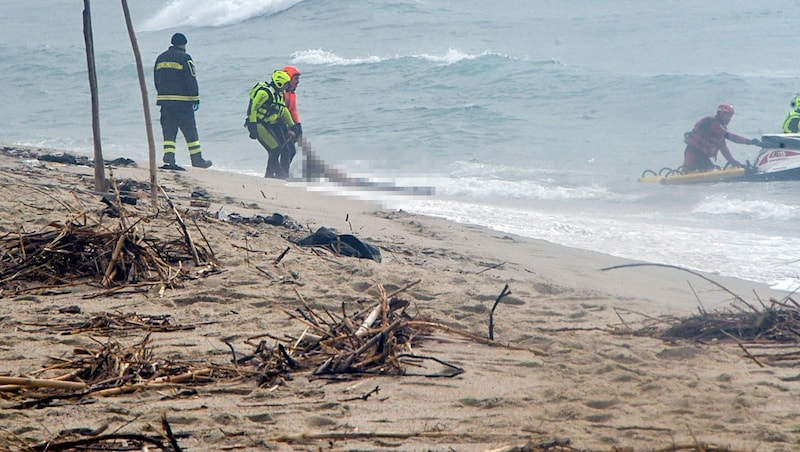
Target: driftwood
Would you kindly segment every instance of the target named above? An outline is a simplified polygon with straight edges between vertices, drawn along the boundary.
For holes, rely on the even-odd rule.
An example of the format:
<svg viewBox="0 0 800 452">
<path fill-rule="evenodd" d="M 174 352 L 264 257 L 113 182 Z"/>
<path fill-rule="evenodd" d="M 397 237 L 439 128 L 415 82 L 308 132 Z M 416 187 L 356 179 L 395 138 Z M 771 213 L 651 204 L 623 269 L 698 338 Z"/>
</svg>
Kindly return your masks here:
<svg viewBox="0 0 800 452">
<path fill-rule="evenodd" d="M 101 434 L 107 426 L 102 427 L 99 432 L 88 429 L 76 429 L 61 433 L 55 439 L 30 446 L 25 450 L 42 451 L 70 451 L 87 450 L 100 451 L 104 450 L 125 451 L 137 451 L 150 450 L 154 447 L 166 452 L 178 452 L 182 451 L 167 419 L 166 414 L 162 414 L 162 425 L 168 444 L 163 443 L 163 436 L 156 436 L 134 433 L 119 433 Z M 71 438 L 77 436 L 79 438 Z"/>
<path fill-rule="evenodd" d="M 51 378 L 0 377 L 0 392 L 15 393 L 17 398 L 23 398 L 27 400 L 13 407 L 19 409 L 46 406 L 57 400 L 78 400 L 88 397 L 105 397 L 147 390 L 162 390 L 176 387 L 176 385 L 204 385 L 219 379 L 233 380 L 239 378 L 243 374 L 233 369 L 221 366 L 211 365 L 195 368 L 192 364 L 176 362 L 172 359 L 160 359 L 153 355 L 153 350 L 149 345 L 150 333 L 138 343 L 126 347 L 112 340 L 96 349 L 76 349 L 71 359 L 59 358 L 57 362 L 47 368 L 48 372 L 60 370 L 68 373 Z"/>
<path fill-rule="evenodd" d="M 670 321 L 668 327 L 660 329 L 649 327 L 645 331 L 651 336 L 670 341 L 684 340 L 704 343 L 713 342 L 735 342 L 744 353 L 746 357 L 762 367 L 766 364 L 796 366 L 800 361 L 800 303 L 796 302 L 790 295 L 781 300 L 771 299 L 768 305 L 758 299 L 761 308 L 756 307 L 754 303 L 749 303 L 740 296 L 717 282 L 696 272 L 676 266 L 661 264 L 629 264 L 601 269 L 604 271 L 630 267 L 651 266 L 671 268 L 692 274 L 716 286 L 733 297 L 733 302 L 728 311 L 708 312 L 701 307 L 700 314 Z"/>
<path fill-rule="evenodd" d="M 310 372 L 312 377 L 347 379 L 374 374 L 403 376 L 451 377 L 464 373 L 462 368 L 437 358 L 413 353 L 414 345 L 429 336 L 431 332 L 437 330 L 455 334 L 484 344 L 528 351 L 543 357 L 547 353 L 529 348 L 499 343 L 480 335 L 456 329 L 439 323 L 414 318 L 407 313 L 409 302 L 395 296 L 421 282 L 417 280 L 389 293 L 379 286 L 380 301 L 368 309 L 349 315 L 342 309 L 341 315 L 325 310 L 324 315 L 309 307 L 302 295 L 295 289 L 302 307 L 286 314 L 301 322 L 304 328 L 298 337 L 286 339 L 264 334 L 249 338 L 245 342 L 255 347 L 255 352 L 238 358 L 233 350 L 234 362 L 238 364 L 252 363 L 260 372 L 259 380 L 262 385 L 277 385 L 285 375 L 292 372 Z M 269 347 L 263 337 L 271 338 L 278 343 L 273 347 Z M 498 300 L 510 293 L 506 286 Z M 411 371 L 412 368 L 422 368 L 422 372 Z"/>
<path fill-rule="evenodd" d="M 194 330 L 196 325 L 173 325 L 169 314 L 147 315 L 132 313 L 103 313 L 87 319 L 68 322 L 46 323 L 33 325 L 45 327 L 47 331 L 56 331 L 65 334 L 77 334 L 86 332 L 110 334 L 116 331 L 125 331 L 136 329 L 151 332 L 165 332 Z"/>
<path fill-rule="evenodd" d="M 127 0 L 121 1 L 124 16 L 135 59 L 143 106 L 144 121 L 148 145 L 149 167 L 152 206 L 155 211 L 158 207 L 158 184 L 156 166 L 156 159 L 155 142 L 153 134 L 151 116 L 149 104 L 149 99 L 142 61 L 141 54 L 133 25 L 133 21 L 129 9 Z"/>
<path fill-rule="evenodd" d="M 408 375 L 432 377 L 451 377 L 465 372 L 461 368 L 435 357 L 421 355 L 413 353 L 413 344 L 421 340 L 437 325 L 433 323 L 415 320 L 405 311 L 411 303 L 395 296 L 420 282 L 416 280 L 389 294 L 379 285 L 380 301 L 370 308 L 348 316 L 343 307 L 341 316 L 327 310 L 320 312 L 308 306 L 296 288 L 302 307 L 289 314 L 305 326 L 299 337 L 287 340 L 273 337 L 277 342 L 274 347 L 268 347 L 265 340 L 258 342 L 252 354 L 238 358 L 232 345 L 228 344 L 233 353 L 232 366 L 208 365 L 197 367 L 192 364 L 157 358 L 149 344 L 152 332 L 192 328 L 169 325 L 168 316 L 149 316 L 109 314 L 58 326 L 43 325 L 65 333 L 94 332 L 109 334 L 115 331 L 146 329 L 149 333 L 139 342 L 127 347 L 112 338 L 95 348 L 81 348 L 74 350 L 73 357 L 57 357 L 36 376 L 9 376 L 0 378 L 0 391 L 13 399 L 25 399 L 14 407 L 18 409 L 47 406 L 57 400 L 80 400 L 86 397 L 107 397 L 141 391 L 210 384 L 220 380 L 254 379 L 261 385 L 274 385 L 293 372 L 305 372 L 315 378 L 356 378 L 362 375 Z"/>
<path fill-rule="evenodd" d="M 797 366 L 800 361 L 800 306 L 789 297 L 786 302 L 772 299 L 762 310 L 726 312 L 707 312 L 681 320 L 658 335 L 661 339 L 672 340 L 688 340 L 705 343 L 710 341 L 735 342 L 744 353 L 745 357 L 762 367 L 766 364 L 777 366 Z"/>
<path fill-rule="evenodd" d="M 11 385 L 20 388 L 44 388 L 67 389 L 88 389 L 89 386 L 85 383 L 81 382 L 62 381 L 54 379 L 41 379 L 17 377 L 4 377 L 0 376 L 0 384 L 5 385 Z"/>
<path fill-rule="evenodd" d="M 198 266 L 201 264 L 200 257 L 196 248 L 194 242 L 189 233 L 185 223 L 182 218 L 180 214 L 177 210 L 171 199 L 167 194 L 165 190 L 161 186 L 161 192 L 167 201 L 170 207 L 173 211 L 180 226 L 183 233 L 186 244 L 191 254 L 194 259 L 195 265 Z"/>
<path fill-rule="evenodd" d="M 111 446 L 122 441 L 129 445 L 122 449 L 117 446 L 112 449 L 105 450 L 128 450 L 133 451 L 148 450 L 153 446 L 163 451 L 170 451 L 175 450 L 170 446 L 166 446 L 158 437 L 141 434 L 132 434 L 118 433 L 116 434 L 99 435 L 93 437 L 74 440 L 48 442 L 31 446 L 32 450 L 37 451 L 48 451 L 85 450 L 104 450 L 103 444 L 107 444 Z"/>
<path fill-rule="evenodd" d="M 389 294 L 379 285 L 381 300 L 370 308 L 349 316 L 343 311 L 342 316 L 325 310 L 323 315 L 310 307 L 295 288 L 302 307 L 286 314 L 304 324 L 303 332 L 296 338 L 282 339 L 266 334 L 249 338 L 246 342 L 256 348 L 253 353 L 237 359 L 234 350 L 234 361 L 238 364 L 252 363 L 258 369 L 260 385 L 278 385 L 284 375 L 293 372 L 309 372 L 314 378 L 356 378 L 362 375 L 411 375 L 433 377 L 450 377 L 464 373 L 462 368 L 433 357 L 418 355 L 412 352 L 414 342 L 422 339 L 430 328 L 427 324 L 421 329 L 414 329 L 412 317 L 406 312 L 409 302 L 395 296 L 420 282 L 415 281 Z M 407 367 L 419 367 L 427 369 L 426 363 L 436 363 L 442 370 L 419 373 L 410 372 Z M 255 341 L 264 337 L 269 337 L 279 342 L 273 347 L 269 347 L 265 340 Z"/>
<path fill-rule="evenodd" d="M 497 306 L 502 299 L 510 294 L 511 292 L 509 289 L 508 284 L 505 285 L 501 292 L 496 299 L 490 311 L 489 322 L 489 331 L 488 335 L 490 340 L 494 340 L 494 317 L 493 319 L 494 312 Z"/>
<path fill-rule="evenodd" d="M 601 271 L 607 271 L 625 268 L 639 267 L 652 266 L 657 267 L 670 268 L 689 273 L 714 285 L 734 297 L 734 300 L 743 303 L 747 304 L 743 298 L 717 282 L 697 272 L 677 266 L 665 264 L 649 263 L 637 263 L 635 264 L 627 264 L 609 267 L 601 269 Z"/>
<path fill-rule="evenodd" d="M 212 262 L 211 267 L 216 266 L 216 260 L 201 247 L 188 240 L 163 241 L 157 237 L 146 236 L 140 231 L 142 219 L 134 221 L 129 225 L 120 203 L 115 206 L 119 214 L 118 226 L 111 228 L 89 221 L 86 214 L 75 215 L 65 223 L 51 222 L 43 230 L 30 233 L 7 234 L 0 238 L 0 296 L 16 295 L 34 291 L 50 291 L 79 284 L 97 284 L 107 290 L 102 295 L 112 295 L 121 286 L 160 285 L 172 286 L 177 279 L 189 277 L 188 272 L 181 266 L 173 266 L 191 258 L 195 261 Z"/>
</svg>

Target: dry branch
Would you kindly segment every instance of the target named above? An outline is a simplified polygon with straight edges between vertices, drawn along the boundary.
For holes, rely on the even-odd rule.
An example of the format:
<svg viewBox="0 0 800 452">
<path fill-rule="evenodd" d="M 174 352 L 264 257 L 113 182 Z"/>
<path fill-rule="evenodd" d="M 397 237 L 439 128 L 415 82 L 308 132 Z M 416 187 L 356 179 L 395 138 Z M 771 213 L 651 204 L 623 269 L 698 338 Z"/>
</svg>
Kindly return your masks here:
<svg viewBox="0 0 800 452">
<path fill-rule="evenodd" d="M 187 248 L 176 245 L 175 241 L 163 241 L 157 237 L 146 236 L 139 229 L 141 221 L 135 221 L 132 226 L 124 227 L 122 216 L 117 227 L 110 230 L 96 223 L 87 222 L 87 215 L 76 215 L 65 223 L 50 222 L 43 230 L 31 233 L 8 234 L 0 238 L 0 287 L 3 297 L 33 291 L 44 292 L 81 284 L 97 284 L 108 290 L 103 293 L 107 295 L 116 293 L 119 287 L 130 285 L 173 285 L 175 277 L 190 278 L 188 272 L 179 265 L 174 265 L 197 254 L 206 259 L 207 253 L 200 247 Z"/>
</svg>

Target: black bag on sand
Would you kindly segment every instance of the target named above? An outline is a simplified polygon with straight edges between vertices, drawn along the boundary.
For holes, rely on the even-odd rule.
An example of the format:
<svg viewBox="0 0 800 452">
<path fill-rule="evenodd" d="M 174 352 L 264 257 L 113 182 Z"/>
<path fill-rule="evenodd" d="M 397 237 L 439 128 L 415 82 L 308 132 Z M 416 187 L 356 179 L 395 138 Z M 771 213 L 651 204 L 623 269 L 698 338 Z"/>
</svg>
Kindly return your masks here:
<svg viewBox="0 0 800 452">
<path fill-rule="evenodd" d="M 304 246 L 323 246 L 341 255 L 366 259 L 371 259 L 381 263 L 381 255 L 379 249 L 375 246 L 362 241 L 350 234 L 337 234 L 335 230 L 324 227 L 320 227 L 315 233 L 297 241 L 297 245 Z"/>
</svg>

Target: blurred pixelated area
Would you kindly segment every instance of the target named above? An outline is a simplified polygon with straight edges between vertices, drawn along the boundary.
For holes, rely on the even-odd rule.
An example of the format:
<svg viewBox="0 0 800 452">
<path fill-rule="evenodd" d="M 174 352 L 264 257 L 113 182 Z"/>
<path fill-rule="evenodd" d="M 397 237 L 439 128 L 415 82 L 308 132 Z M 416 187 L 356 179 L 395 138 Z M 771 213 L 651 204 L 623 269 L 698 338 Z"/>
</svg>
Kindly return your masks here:
<svg viewBox="0 0 800 452">
<path fill-rule="evenodd" d="M 349 176 L 342 170 L 326 163 L 312 148 L 311 144 L 303 136 L 297 144 L 299 144 L 305 157 L 302 166 L 302 180 L 306 182 L 325 181 L 344 187 L 354 188 L 369 191 L 378 191 L 420 196 L 433 196 L 435 192 L 435 186 L 404 186 L 386 181 L 376 181 L 366 178 Z"/>
</svg>

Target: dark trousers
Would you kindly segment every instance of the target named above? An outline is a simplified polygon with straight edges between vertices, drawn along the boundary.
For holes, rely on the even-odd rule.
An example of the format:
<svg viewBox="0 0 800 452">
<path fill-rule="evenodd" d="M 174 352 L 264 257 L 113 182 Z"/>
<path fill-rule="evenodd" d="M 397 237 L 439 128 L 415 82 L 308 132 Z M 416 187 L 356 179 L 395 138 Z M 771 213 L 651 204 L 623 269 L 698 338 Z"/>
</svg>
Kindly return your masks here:
<svg viewBox="0 0 800 452">
<path fill-rule="evenodd" d="M 684 153 L 684 162 L 682 166 L 682 170 L 684 173 L 709 171 L 718 167 L 701 151 L 693 146 L 686 146 Z"/>
<path fill-rule="evenodd" d="M 190 155 L 201 152 L 193 107 L 189 102 L 182 102 L 181 104 L 175 105 L 165 105 L 161 106 L 161 114 L 160 121 L 162 129 L 164 148 L 164 152 L 175 152 L 175 144 L 177 137 L 178 129 L 182 132 L 188 147 Z"/>
<path fill-rule="evenodd" d="M 281 171 L 284 177 L 288 177 L 290 173 L 290 166 L 292 161 L 296 154 L 296 148 L 294 142 L 289 142 L 291 143 L 286 143 L 280 151 L 278 158 Z"/>
<path fill-rule="evenodd" d="M 282 164 L 282 155 L 286 152 L 286 148 L 293 143 L 286 143 L 288 130 L 284 124 L 269 124 L 265 126 L 267 130 L 274 138 L 278 144 L 276 148 L 271 149 L 262 142 L 268 153 L 268 159 L 265 177 L 272 178 L 280 178 L 284 179 L 288 177 L 288 173 L 289 163 L 286 163 L 285 170 Z M 291 150 L 294 150 L 293 145 Z"/>
</svg>

